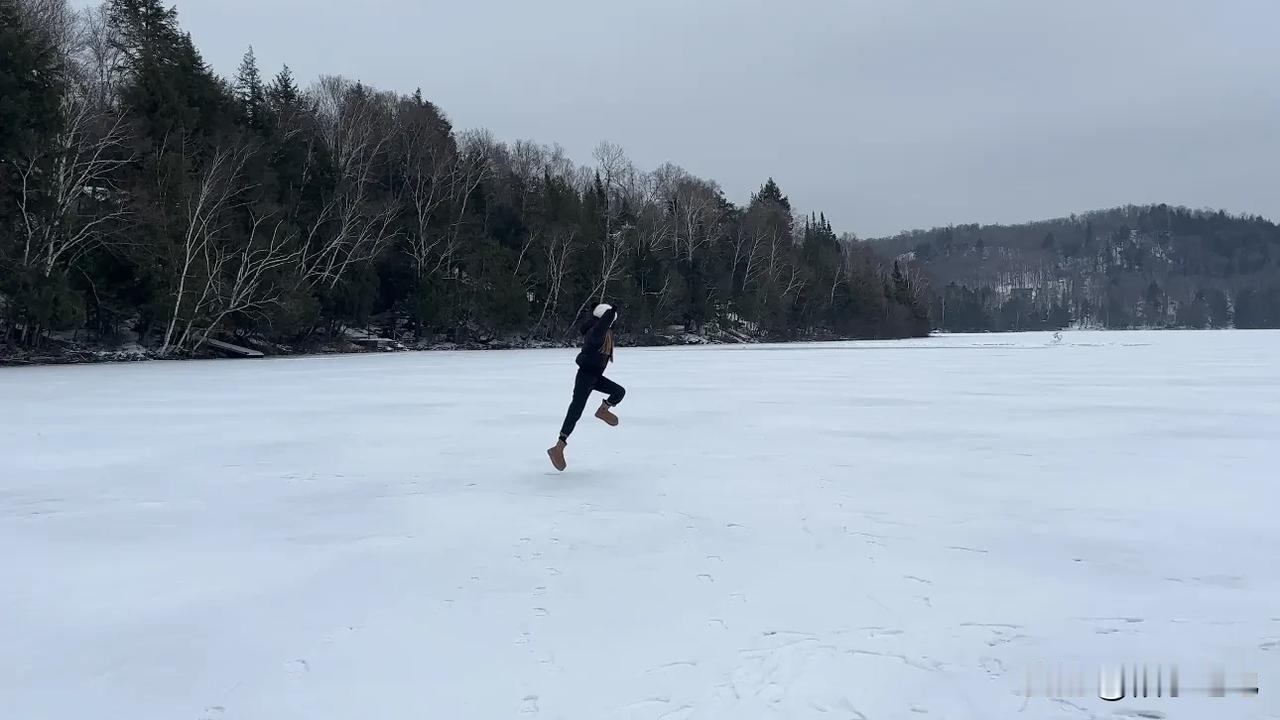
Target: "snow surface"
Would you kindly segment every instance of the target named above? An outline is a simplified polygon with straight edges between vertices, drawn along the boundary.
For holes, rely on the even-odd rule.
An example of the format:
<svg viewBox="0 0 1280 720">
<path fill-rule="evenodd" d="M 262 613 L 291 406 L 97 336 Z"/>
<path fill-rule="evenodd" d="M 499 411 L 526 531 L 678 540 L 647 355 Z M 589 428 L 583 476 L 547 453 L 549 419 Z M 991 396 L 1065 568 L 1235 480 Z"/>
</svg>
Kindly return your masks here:
<svg viewBox="0 0 1280 720">
<path fill-rule="evenodd" d="M 456 352 L 5 369 L 0 382 L 0 719 L 189 720 L 544 718 L 574 719 L 1280 717 L 1280 493 L 1272 459 L 1280 428 L 1280 332 L 1068 333 L 1057 343 L 1050 334 L 946 336 L 917 341 L 621 350 L 610 375 L 630 389 L 615 430 L 586 415 L 569 445 L 569 471 L 555 474 L 543 451 L 554 439 L 573 382 L 572 351 Z M 1262 674 L 1259 697 L 1124 700 L 1023 698 L 1026 670 L 1038 662 L 1092 670 L 1102 663 L 1180 661 L 1183 688 L 1206 685 L 1210 663 Z"/>
</svg>

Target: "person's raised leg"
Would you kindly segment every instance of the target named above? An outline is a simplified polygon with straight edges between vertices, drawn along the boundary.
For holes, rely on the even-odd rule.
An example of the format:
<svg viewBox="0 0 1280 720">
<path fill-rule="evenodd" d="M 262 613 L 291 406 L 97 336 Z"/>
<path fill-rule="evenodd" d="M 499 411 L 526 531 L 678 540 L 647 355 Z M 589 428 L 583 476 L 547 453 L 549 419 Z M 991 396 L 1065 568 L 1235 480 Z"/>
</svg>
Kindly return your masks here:
<svg viewBox="0 0 1280 720">
<path fill-rule="evenodd" d="M 601 375 L 595 382 L 594 390 L 607 393 L 609 397 L 604 400 L 595 414 L 597 418 L 602 420 L 611 426 L 616 426 L 620 423 L 617 415 L 612 412 L 612 408 L 618 405 L 623 399 L 625 395 L 625 388 Z"/>
</svg>

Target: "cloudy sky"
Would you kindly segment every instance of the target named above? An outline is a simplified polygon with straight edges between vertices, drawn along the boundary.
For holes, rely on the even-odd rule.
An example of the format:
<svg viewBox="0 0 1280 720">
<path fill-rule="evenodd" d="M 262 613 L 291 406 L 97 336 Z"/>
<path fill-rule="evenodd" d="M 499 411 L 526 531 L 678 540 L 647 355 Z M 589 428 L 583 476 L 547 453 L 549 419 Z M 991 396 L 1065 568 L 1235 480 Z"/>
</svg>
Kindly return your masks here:
<svg viewBox="0 0 1280 720">
<path fill-rule="evenodd" d="M 825 211 L 837 229 L 872 236 L 949 223 L 1022 221 L 1129 203 L 1162 202 L 1280 216 L 1280 1 L 1256 0 L 585 0 L 177 0 L 181 21 L 217 71 L 231 75 L 246 47 L 252 44 L 266 73 L 287 62 L 304 83 L 323 73 L 341 74 L 407 93 L 418 86 L 462 128 L 486 126 L 500 138 L 558 142 L 583 163 L 600 140 L 618 142 L 645 169 L 669 160 L 720 183 L 731 200 L 742 202 L 771 174 L 800 209 Z"/>
</svg>

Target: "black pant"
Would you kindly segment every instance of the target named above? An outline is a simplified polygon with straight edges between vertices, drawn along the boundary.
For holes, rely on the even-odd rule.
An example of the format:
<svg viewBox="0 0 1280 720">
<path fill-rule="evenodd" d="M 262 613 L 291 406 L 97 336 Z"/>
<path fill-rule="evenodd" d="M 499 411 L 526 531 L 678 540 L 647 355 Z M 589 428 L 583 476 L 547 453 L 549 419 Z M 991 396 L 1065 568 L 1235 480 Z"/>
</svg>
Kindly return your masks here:
<svg viewBox="0 0 1280 720">
<path fill-rule="evenodd" d="M 593 390 L 606 393 L 610 396 L 605 401 L 611 406 L 616 406 L 622 401 L 625 395 L 625 389 L 616 383 L 604 377 L 601 371 L 579 368 L 576 375 L 572 399 L 560 433 L 560 438 L 565 441 L 573 431 L 584 409 L 590 394 Z"/>
</svg>

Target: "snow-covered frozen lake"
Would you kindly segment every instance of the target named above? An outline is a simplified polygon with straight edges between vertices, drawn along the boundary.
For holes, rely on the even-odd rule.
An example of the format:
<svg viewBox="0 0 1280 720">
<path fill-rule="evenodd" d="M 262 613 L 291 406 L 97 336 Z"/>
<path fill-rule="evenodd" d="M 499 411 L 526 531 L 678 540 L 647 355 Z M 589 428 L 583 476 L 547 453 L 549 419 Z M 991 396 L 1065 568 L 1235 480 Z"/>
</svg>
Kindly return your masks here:
<svg viewBox="0 0 1280 720">
<path fill-rule="evenodd" d="M 1050 334 L 944 336 L 919 341 L 621 350 L 610 375 L 629 389 L 615 430 L 586 414 L 570 443 L 568 472 L 555 473 L 546 457 L 570 397 L 573 351 L 434 353 L 0 369 L 0 718 L 16 720 L 405 720 L 523 718 L 603 720 L 1169 717 L 1280 718 L 1280 332 L 1071 333 L 1056 343 Z M 1092 673 L 1103 663 L 1180 663 L 1183 698 L 1124 699 L 1024 697 L 1027 671 L 1038 663 Z M 1253 698 L 1191 696 L 1217 661 L 1230 673 L 1260 672 L 1261 694 Z"/>
</svg>

